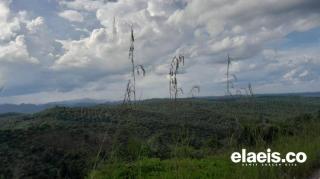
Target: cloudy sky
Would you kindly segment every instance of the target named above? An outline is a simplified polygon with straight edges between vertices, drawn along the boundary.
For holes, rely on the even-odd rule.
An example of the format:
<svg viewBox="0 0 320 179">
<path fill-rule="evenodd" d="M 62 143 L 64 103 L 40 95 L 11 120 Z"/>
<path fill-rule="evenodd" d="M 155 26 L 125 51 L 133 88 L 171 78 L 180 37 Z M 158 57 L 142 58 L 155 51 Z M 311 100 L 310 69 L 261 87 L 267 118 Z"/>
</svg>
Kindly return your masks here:
<svg viewBox="0 0 320 179">
<path fill-rule="evenodd" d="M 132 23 L 135 33 L 135 57 L 136 63 L 145 65 L 147 77 L 137 79 L 137 96 L 141 98 L 168 97 L 168 75 L 170 61 L 174 55 L 181 54 L 185 56 L 185 65 L 178 76 L 179 84 L 185 91 L 184 97 L 191 96 L 188 92 L 194 84 L 201 86 L 201 96 L 224 95 L 226 83 L 226 58 L 228 53 L 233 59 L 230 71 L 238 77 L 233 86 L 238 89 L 244 89 L 250 82 L 255 93 L 271 93 L 320 91 L 320 1 L 315 0 L 161 0 L 14 0 L 0 0 L 0 84 L 3 88 L 0 94 L 0 103 L 39 103 L 86 98 L 113 100 L 122 99 L 127 81 L 130 76 L 130 62 L 128 58 L 128 51 L 130 43 L 130 27 Z"/>
</svg>

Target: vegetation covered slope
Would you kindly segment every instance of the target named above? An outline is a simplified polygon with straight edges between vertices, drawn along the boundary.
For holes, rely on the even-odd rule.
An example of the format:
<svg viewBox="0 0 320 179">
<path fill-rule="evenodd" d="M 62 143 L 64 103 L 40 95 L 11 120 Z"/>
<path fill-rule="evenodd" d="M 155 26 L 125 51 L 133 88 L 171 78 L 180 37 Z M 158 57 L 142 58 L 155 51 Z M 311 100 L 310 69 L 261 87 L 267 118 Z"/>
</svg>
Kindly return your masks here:
<svg viewBox="0 0 320 179">
<path fill-rule="evenodd" d="M 320 98 L 290 96 L 286 97 L 231 98 L 225 99 L 185 99 L 172 102 L 165 100 L 152 100 L 144 101 L 134 106 L 109 106 L 103 105 L 87 108 L 75 108 L 57 107 L 38 113 L 30 115 L 9 114 L 0 116 L 0 176 L 4 178 L 124 178 L 227 178 L 246 178 L 248 173 L 251 178 L 257 178 L 269 174 L 271 178 L 280 178 L 305 177 L 311 173 L 313 169 L 320 166 L 317 156 L 320 155 L 319 147 Z M 309 159 L 307 163 L 295 168 L 285 168 L 281 167 L 269 168 L 243 168 L 230 163 L 229 157 L 232 152 L 243 147 L 258 151 L 270 147 L 274 150 L 286 152 L 292 149 L 307 152 Z"/>
</svg>

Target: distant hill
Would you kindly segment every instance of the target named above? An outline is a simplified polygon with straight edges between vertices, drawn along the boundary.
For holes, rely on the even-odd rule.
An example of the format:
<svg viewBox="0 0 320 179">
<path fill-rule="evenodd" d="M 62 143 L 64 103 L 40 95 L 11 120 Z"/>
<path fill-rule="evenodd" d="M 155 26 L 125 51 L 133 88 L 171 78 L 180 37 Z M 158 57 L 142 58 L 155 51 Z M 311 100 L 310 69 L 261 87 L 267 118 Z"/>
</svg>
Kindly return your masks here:
<svg viewBox="0 0 320 179">
<path fill-rule="evenodd" d="M 94 106 L 100 104 L 114 104 L 118 102 L 107 102 L 102 100 L 84 99 L 79 99 L 81 100 L 62 101 L 58 102 L 54 102 L 43 104 L 0 104 L 0 114 L 9 113 L 34 113 L 42 111 L 46 109 L 51 108 L 57 106 L 78 107 L 87 107 Z"/>
<path fill-rule="evenodd" d="M 258 96 L 293 96 L 308 97 L 320 97 L 320 92 L 301 92 L 299 93 L 282 93 L 276 94 L 278 93 L 272 94 L 258 94 Z"/>
<path fill-rule="evenodd" d="M 49 105 L 43 105 L 25 104 L 18 104 L 20 105 L 12 104 L 4 104 L 0 105 L 0 113 L 33 113 L 41 111 L 50 107 Z"/>
<path fill-rule="evenodd" d="M 34 104 L 0 104 L 0 114 L 9 113 L 34 113 L 42 111 L 46 109 L 51 108 L 55 106 L 79 107 L 87 107 L 94 106 L 100 104 L 107 104 L 111 105 L 120 103 L 119 101 L 111 102 L 106 101 L 104 100 L 84 99 L 80 99 L 78 100 L 62 101 L 58 102 L 54 102 L 43 104 L 38 104 L 40 105 Z M 283 97 L 288 96 L 288 97 L 292 96 L 311 97 L 320 97 L 320 92 L 304 92 L 302 93 L 290 93 L 268 94 L 257 94 L 254 96 L 261 97 L 266 97 L 270 96 L 275 97 L 279 96 Z M 204 98 L 213 100 L 229 98 L 231 97 L 221 96 L 206 96 L 204 97 L 196 97 L 199 98 L 204 99 Z M 160 100 L 162 99 L 148 99 L 144 101 L 153 101 Z"/>
</svg>

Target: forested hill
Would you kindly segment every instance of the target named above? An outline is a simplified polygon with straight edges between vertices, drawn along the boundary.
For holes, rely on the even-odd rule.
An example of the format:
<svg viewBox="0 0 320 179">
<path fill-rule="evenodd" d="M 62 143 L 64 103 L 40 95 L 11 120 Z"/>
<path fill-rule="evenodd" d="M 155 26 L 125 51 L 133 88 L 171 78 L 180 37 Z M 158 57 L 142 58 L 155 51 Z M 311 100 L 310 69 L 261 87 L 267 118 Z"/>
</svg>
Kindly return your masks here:
<svg viewBox="0 0 320 179">
<path fill-rule="evenodd" d="M 122 102 L 116 101 L 97 100 L 91 99 L 82 99 L 78 100 L 74 100 L 66 101 L 54 102 L 42 104 L 0 104 L 0 114 L 7 113 L 25 113 L 27 114 L 39 112 L 56 106 L 75 107 L 88 107 L 100 104 L 106 104 L 110 105 L 119 104 Z M 284 96 L 299 97 L 320 97 L 320 92 L 307 92 L 303 93 L 293 93 L 271 94 L 259 94 L 255 96 L 262 97 L 270 96 L 272 97 L 279 96 L 286 97 Z M 210 97 L 198 97 L 201 99 L 222 99 L 227 98 L 224 96 L 214 96 Z M 151 100 L 146 100 L 149 101 Z"/>
<path fill-rule="evenodd" d="M 158 174 L 158 177 L 171 176 L 177 174 L 172 161 L 178 158 L 182 162 L 186 160 L 191 162 L 181 165 L 180 172 L 187 174 L 192 174 L 197 178 L 201 177 L 201 173 L 210 175 L 217 174 L 226 169 L 229 159 L 229 151 L 237 150 L 240 145 L 252 148 L 270 145 L 279 148 L 278 144 L 283 144 L 282 140 L 290 141 L 292 139 L 295 143 L 286 142 L 286 146 L 281 146 L 281 150 L 291 150 L 292 146 L 301 147 L 296 150 L 308 150 L 309 163 L 298 170 L 285 172 L 287 176 L 307 176 L 317 164 L 311 160 L 320 146 L 312 140 L 318 140 L 319 135 L 314 133 L 318 131 L 320 118 L 320 98 L 310 97 L 242 97 L 226 99 L 185 99 L 174 102 L 166 100 L 147 100 L 133 106 L 127 105 L 100 105 L 89 107 L 54 107 L 35 114 L 18 114 L 12 113 L 0 116 L 0 177 L 7 178 L 84 178 L 89 175 L 95 178 L 136 178 L 138 174 L 146 178 Z M 200 172 L 189 173 L 188 167 L 195 168 L 199 167 Z M 217 160 L 210 159 L 221 156 L 228 157 Z M 259 178 L 259 172 L 250 172 Z M 308 139 L 309 143 L 298 144 Z M 139 174 L 135 173 L 137 171 L 144 172 Z M 278 172 L 273 175 L 278 177 Z M 202 163 L 203 160 L 210 163 Z M 215 163 L 219 160 L 223 163 Z M 135 168 L 139 166 L 144 168 Z"/>
<path fill-rule="evenodd" d="M 80 107 L 78 106 L 87 107 L 93 106 L 99 104 L 118 104 L 118 102 L 107 102 L 104 100 L 80 99 L 82 100 L 78 100 L 66 101 L 56 102 L 41 104 L 0 104 L 0 114 L 7 113 L 25 113 L 27 114 L 39 112 L 56 106 L 75 107 Z"/>
</svg>

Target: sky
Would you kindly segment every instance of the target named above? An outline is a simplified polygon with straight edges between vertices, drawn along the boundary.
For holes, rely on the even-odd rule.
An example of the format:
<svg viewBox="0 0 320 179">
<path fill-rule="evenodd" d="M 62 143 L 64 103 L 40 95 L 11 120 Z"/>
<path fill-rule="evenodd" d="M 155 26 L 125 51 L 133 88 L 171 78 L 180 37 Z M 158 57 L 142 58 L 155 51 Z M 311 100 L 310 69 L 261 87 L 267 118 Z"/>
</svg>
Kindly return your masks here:
<svg viewBox="0 0 320 179">
<path fill-rule="evenodd" d="M 178 85 L 185 91 L 179 97 L 191 97 L 190 91 L 195 84 L 201 88 L 199 96 L 213 96 L 224 95 L 226 91 L 226 82 L 227 54 L 232 58 L 230 73 L 234 76 L 232 93 L 240 92 L 244 94 L 249 82 L 252 86 L 254 93 L 283 93 L 320 91 L 320 1 L 316 0 L 203 0 L 66 0 L 0 0 L 0 103 L 41 103 L 88 98 L 103 100 L 121 100 L 124 95 L 126 84 L 130 76 L 131 65 L 128 56 L 130 44 L 130 26 L 134 28 L 135 44 L 135 62 L 144 66 L 146 70 L 146 77 L 137 77 L 137 95 L 139 99 L 168 97 L 169 69 L 172 58 L 177 55 L 185 55 L 185 65 L 181 67 L 178 77 Z"/>
</svg>

